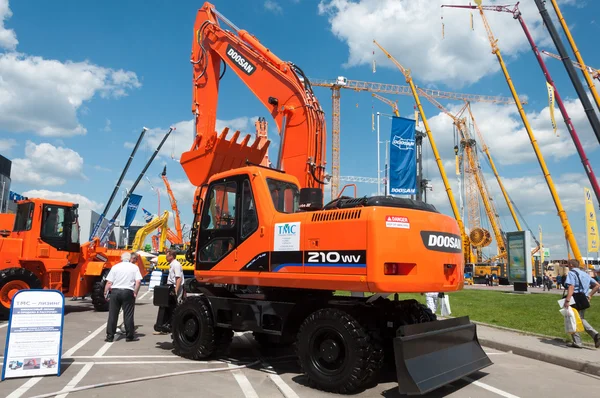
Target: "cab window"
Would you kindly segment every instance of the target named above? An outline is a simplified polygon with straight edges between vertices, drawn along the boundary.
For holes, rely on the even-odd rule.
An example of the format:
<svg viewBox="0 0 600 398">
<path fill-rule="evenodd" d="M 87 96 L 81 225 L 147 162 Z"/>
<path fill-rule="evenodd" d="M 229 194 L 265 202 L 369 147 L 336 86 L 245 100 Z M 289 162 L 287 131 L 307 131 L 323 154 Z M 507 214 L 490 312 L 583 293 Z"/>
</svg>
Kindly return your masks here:
<svg viewBox="0 0 600 398">
<path fill-rule="evenodd" d="M 31 229 L 32 225 L 34 209 L 34 203 L 30 202 L 26 203 L 22 203 L 17 206 L 17 209 L 13 231 L 17 232 L 24 231 L 28 231 Z"/>
<path fill-rule="evenodd" d="M 236 227 L 235 218 L 236 201 L 237 197 L 237 185 L 235 181 L 212 185 L 208 202 L 209 208 L 202 221 L 202 229 L 206 230 L 223 229 L 230 229 Z"/>
<path fill-rule="evenodd" d="M 57 238 L 63 238 L 65 233 L 65 209 L 66 208 L 52 205 L 43 205 L 42 228 L 41 237 L 44 238 L 56 239 Z"/>
<path fill-rule="evenodd" d="M 241 235 L 242 239 L 246 238 L 258 228 L 258 219 L 255 205 L 249 180 L 245 179 L 243 183 L 242 198 L 242 216 Z"/>
<path fill-rule="evenodd" d="M 297 211 L 299 207 L 299 188 L 294 184 L 273 179 L 267 179 L 268 186 L 275 209 L 279 212 L 284 213 L 293 213 Z"/>
</svg>

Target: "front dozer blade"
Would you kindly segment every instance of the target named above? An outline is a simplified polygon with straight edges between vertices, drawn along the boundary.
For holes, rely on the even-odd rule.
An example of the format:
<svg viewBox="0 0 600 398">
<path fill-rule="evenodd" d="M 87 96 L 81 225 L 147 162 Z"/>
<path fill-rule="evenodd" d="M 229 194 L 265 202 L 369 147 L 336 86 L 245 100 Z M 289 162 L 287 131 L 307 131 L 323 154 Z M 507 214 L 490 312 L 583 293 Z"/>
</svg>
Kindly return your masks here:
<svg viewBox="0 0 600 398">
<path fill-rule="evenodd" d="M 476 334 L 476 325 L 470 322 L 469 317 L 463 317 L 402 326 L 397 330 L 397 336 L 394 340 L 394 350 L 398 381 L 399 392 L 403 394 L 418 395 L 429 392 L 493 364 L 481 347 Z"/>
<path fill-rule="evenodd" d="M 200 137 L 195 149 L 182 153 L 180 162 L 190 182 L 195 186 L 200 186 L 206 183 L 211 176 L 218 173 L 245 166 L 247 162 L 255 164 L 261 164 L 269 146 L 270 140 L 263 143 L 258 138 L 254 142 L 251 146 L 247 145 L 250 139 L 250 135 L 246 135 L 240 144 L 236 142 L 241 132 L 236 131 L 230 139 L 226 139 L 229 129 L 225 128 L 218 137 L 216 133 L 206 138 Z M 262 147 L 258 147 L 262 143 Z"/>
</svg>

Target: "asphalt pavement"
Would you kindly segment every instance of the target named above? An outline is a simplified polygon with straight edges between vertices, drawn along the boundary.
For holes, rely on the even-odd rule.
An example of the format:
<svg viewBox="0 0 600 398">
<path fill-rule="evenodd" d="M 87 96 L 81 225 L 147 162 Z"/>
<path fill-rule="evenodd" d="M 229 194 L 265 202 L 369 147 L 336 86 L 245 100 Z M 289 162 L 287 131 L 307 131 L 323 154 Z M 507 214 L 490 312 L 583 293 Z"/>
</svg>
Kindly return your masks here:
<svg viewBox="0 0 600 398">
<path fill-rule="evenodd" d="M 63 392 L 55 396 L 106 397 L 127 396 L 154 397 L 200 395 L 204 397 L 238 397 L 245 398 L 264 397 L 285 398 L 308 397 L 335 397 L 340 395 L 326 393 L 309 388 L 290 352 L 265 353 L 260 351 L 251 334 L 236 334 L 227 358 L 217 358 L 211 361 L 191 361 L 173 355 L 170 335 L 152 335 L 157 308 L 152 305 L 152 292 L 143 288 L 138 300 L 135 316 L 139 342 L 126 342 L 122 335 L 112 343 L 104 343 L 107 313 L 97 313 L 92 308 L 90 300 L 66 301 L 66 309 L 61 377 L 49 376 L 41 378 L 8 379 L 0 383 L 0 395 L 11 398 L 40 396 L 45 394 Z M 595 390 L 600 383 L 600 377 L 549 363 L 486 347 L 485 349 L 494 365 L 435 391 L 425 397 L 536 397 L 540 396 L 583 395 Z M 378 385 L 353 396 L 358 397 L 399 397 L 394 374 L 384 374 Z M 148 379 L 76 392 L 66 393 L 68 389 L 130 380 L 138 378 Z M 0 338 L 2 351 L 6 337 L 7 323 L 0 323 Z M 159 378 L 164 374 L 196 371 L 196 373 Z M 484 337 L 483 327 L 478 327 Z"/>
</svg>

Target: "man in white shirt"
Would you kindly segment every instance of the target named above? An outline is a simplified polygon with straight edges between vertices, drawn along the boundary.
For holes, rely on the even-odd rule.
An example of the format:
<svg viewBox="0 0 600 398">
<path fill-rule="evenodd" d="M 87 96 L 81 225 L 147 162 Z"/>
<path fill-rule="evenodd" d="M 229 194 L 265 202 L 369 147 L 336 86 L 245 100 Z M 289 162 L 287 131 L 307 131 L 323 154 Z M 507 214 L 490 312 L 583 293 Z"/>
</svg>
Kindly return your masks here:
<svg viewBox="0 0 600 398">
<path fill-rule="evenodd" d="M 134 316 L 135 300 L 140 289 L 142 277 L 137 264 L 138 258 L 137 253 L 124 253 L 121 257 L 121 262 L 114 265 L 111 269 L 106 279 L 106 283 L 104 292 L 106 296 L 110 290 L 109 309 L 109 313 L 107 325 L 107 336 L 105 341 L 112 342 L 116 331 L 117 323 L 120 310 L 123 309 L 126 334 L 126 341 L 136 341 L 140 339 L 134 337 Z"/>
<path fill-rule="evenodd" d="M 171 286 L 170 304 L 168 308 L 166 307 L 160 309 L 157 317 L 157 321 L 155 325 L 155 335 L 163 335 L 169 333 L 166 331 L 171 329 L 170 325 L 173 312 L 175 308 L 183 299 L 184 285 L 183 287 L 184 277 L 182 266 L 176 258 L 177 252 L 174 250 L 168 250 L 166 253 L 166 259 L 170 264 L 167 282 L 167 286 Z"/>
</svg>

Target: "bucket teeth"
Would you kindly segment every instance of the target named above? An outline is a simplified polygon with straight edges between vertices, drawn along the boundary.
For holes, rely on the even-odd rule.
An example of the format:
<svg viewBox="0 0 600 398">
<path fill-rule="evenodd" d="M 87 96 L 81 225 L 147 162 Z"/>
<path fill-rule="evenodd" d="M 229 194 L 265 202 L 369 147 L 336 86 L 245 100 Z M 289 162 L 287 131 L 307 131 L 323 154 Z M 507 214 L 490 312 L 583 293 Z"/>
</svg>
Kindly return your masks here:
<svg viewBox="0 0 600 398">
<path fill-rule="evenodd" d="M 247 146 L 251 136 L 247 134 L 239 144 L 237 141 L 240 135 L 240 131 L 236 131 L 230 139 L 226 139 L 230 129 L 226 127 L 222 131 L 218 136 L 216 132 L 212 134 L 209 138 L 204 140 L 201 138 L 195 141 L 198 145 L 193 149 L 182 154 L 180 162 L 188 178 L 193 185 L 198 186 L 205 184 L 212 175 L 218 173 L 236 168 L 245 166 L 247 162 L 256 164 L 260 164 L 264 157 L 271 142 L 267 140 L 259 149 L 259 138 L 255 139 L 253 145 Z"/>
</svg>

